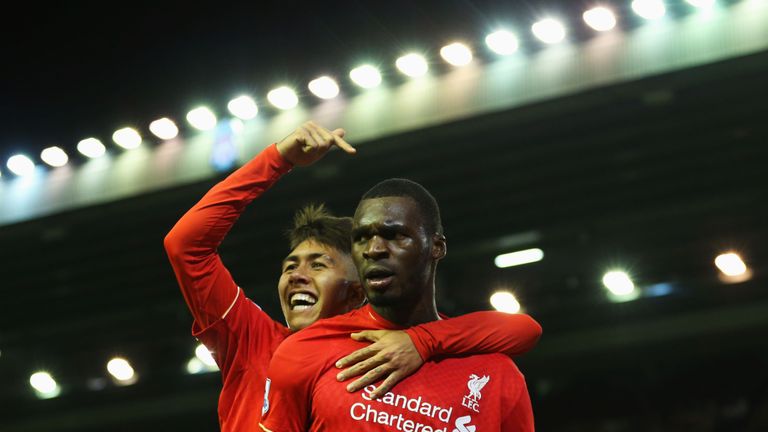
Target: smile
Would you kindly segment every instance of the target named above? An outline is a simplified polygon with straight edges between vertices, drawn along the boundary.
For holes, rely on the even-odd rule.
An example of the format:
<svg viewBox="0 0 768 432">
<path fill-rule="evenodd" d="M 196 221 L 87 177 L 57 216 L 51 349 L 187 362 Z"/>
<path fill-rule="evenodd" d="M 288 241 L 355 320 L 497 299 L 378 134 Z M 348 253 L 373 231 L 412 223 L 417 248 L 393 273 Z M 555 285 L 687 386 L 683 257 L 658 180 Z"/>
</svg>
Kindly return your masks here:
<svg viewBox="0 0 768 432">
<path fill-rule="evenodd" d="M 302 311 L 310 309 L 317 304 L 317 298 L 311 294 L 299 292 L 291 295 L 289 299 L 289 304 L 290 310 L 295 311 Z"/>
</svg>

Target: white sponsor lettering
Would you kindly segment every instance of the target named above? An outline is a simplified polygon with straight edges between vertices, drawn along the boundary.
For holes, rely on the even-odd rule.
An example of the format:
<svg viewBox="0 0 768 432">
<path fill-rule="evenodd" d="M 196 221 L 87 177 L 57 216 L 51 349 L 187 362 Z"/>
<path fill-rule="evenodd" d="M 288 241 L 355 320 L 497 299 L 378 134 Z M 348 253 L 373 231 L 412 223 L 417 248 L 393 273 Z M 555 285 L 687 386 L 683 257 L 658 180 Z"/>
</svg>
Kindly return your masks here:
<svg viewBox="0 0 768 432">
<path fill-rule="evenodd" d="M 476 426 L 468 424 L 472 421 L 471 416 L 463 416 L 456 419 L 455 424 L 455 429 L 451 432 L 475 432 Z"/>
<path fill-rule="evenodd" d="M 354 420 L 388 426 L 402 432 L 447 432 L 447 427 L 437 429 L 425 424 L 412 420 L 404 418 L 402 414 L 395 415 L 384 411 L 378 411 L 369 404 L 358 402 L 350 406 L 350 415 Z M 460 432 L 474 432 L 474 429 L 467 431 Z"/>
<path fill-rule="evenodd" d="M 431 404 L 419 396 L 415 398 L 409 398 L 403 395 L 396 394 L 392 392 L 388 392 L 382 397 L 374 401 L 392 406 L 398 407 L 412 412 L 417 413 L 433 418 L 435 418 L 445 423 L 449 423 L 453 409 L 453 407 L 445 408 Z M 368 401 L 374 400 L 371 395 L 376 387 L 373 385 L 368 385 L 364 390 L 362 394 L 362 398 Z"/>
</svg>

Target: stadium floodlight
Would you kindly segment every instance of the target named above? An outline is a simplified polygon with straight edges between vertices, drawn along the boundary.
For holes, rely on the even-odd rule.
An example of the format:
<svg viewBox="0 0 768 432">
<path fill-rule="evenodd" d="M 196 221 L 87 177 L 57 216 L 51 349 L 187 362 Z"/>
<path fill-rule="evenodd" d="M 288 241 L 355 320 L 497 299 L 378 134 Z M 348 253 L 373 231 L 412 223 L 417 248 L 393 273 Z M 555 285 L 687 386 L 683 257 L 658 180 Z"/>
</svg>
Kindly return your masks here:
<svg viewBox="0 0 768 432">
<path fill-rule="evenodd" d="M 7 168 L 17 176 L 26 176 L 34 173 L 35 169 L 35 164 L 30 158 L 25 155 L 19 154 L 10 157 L 6 164 Z"/>
<path fill-rule="evenodd" d="M 135 371 L 128 361 L 122 358 L 117 357 L 110 360 L 107 364 L 107 370 L 117 381 L 126 384 L 135 382 Z"/>
<path fill-rule="evenodd" d="M 29 380 L 30 384 L 33 388 L 37 396 L 42 399 L 52 398 L 58 396 L 60 393 L 60 388 L 52 376 L 48 372 L 40 371 L 32 374 Z"/>
<path fill-rule="evenodd" d="M 270 91 L 267 96 L 268 101 L 277 108 L 283 110 L 287 110 L 296 107 L 298 104 L 298 97 L 293 89 L 286 86 L 281 86 Z"/>
<path fill-rule="evenodd" d="M 626 296 L 632 294 L 635 290 L 635 285 L 627 273 L 623 271 L 615 270 L 605 273 L 602 280 L 605 287 L 613 294 L 617 296 Z"/>
<path fill-rule="evenodd" d="M 309 82 L 308 87 L 311 92 L 316 96 L 322 99 L 331 99 L 336 97 L 340 91 L 338 84 L 334 79 L 328 76 L 322 76 Z"/>
<path fill-rule="evenodd" d="M 80 141 L 77 146 L 77 149 L 80 153 L 89 158 L 95 158 L 103 156 L 106 152 L 106 148 L 101 141 L 95 138 L 87 138 Z"/>
<path fill-rule="evenodd" d="M 546 18 L 537 22 L 532 25 L 531 29 L 535 36 L 543 42 L 547 44 L 553 44 L 558 43 L 564 40 L 566 33 L 565 27 L 563 25 L 560 21 L 550 18 Z"/>
<path fill-rule="evenodd" d="M 47 164 L 52 167 L 61 167 L 67 164 L 68 160 L 68 155 L 64 150 L 56 146 L 52 146 L 45 149 L 41 152 L 41 159 Z"/>
<path fill-rule="evenodd" d="M 142 138 L 140 134 L 134 129 L 129 127 L 125 127 L 117 130 L 113 133 L 112 138 L 115 143 L 119 146 L 125 149 L 134 149 L 140 146 L 142 142 Z"/>
<path fill-rule="evenodd" d="M 666 8 L 663 0 L 632 0 L 631 6 L 635 13 L 645 19 L 650 20 L 654 20 L 662 18 L 666 12 Z"/>
<path fill-rule="evenodd" d="M 505 30 L 498 30 L 489 34 L 485 39 L 487 46 L 494 52 L 500 55 L 510 55 L 516 52 L 519 47 L 519 42 L 517 36 L 509 31 Z"/>
<path fill-rule="evenodd" d="M 368 89 L 376 87 L 381 84 L 382 80 L 381 74 L 377 68 L 368 64 L 364 64 L 351 70 L 349 75 L 351 80 L 357 85 L 363 88 Z"/>
<path fill-rule="evenodd" d="M 231 114 L 242 120 L 249 120 L 255 118 L 258 113 L 258 107 L 254 99 L 246 95 L 242 95 L 230 100 L 227 106 Z"/>
<path fill-rule="evenodd" d="M 497 291 L 491 295 L 490 300 L 491 305 L 498 311 L 513 314 L 519 312 L 521 307 L 518 301 L 512 293 L 507 291 Z"/>
<path fill-rule="evenodd" d="M 473 56 L 471 49 L 465 44 L 459 42 L 455 42 L 441 48 L 440 53 L 441 56 L 445 61 L 454 66 L 464 66 L 472 62 Z"/>
<path fill-rule="evenodd" d="M 536 248 L 523 250 L 499 255 L 493 261 L 498 268 L 504 268 L 532 263 L 540 261 L 543 259 L 544 255 L 543 250 Z"/>
<path fill-rule="evenodd" d="M 161 139 L 165 140 L 169 140 L 177 137 L 179 132 L 178 128 L 174 122 L 168 118 L 161 118 L 150 123 L 149 130 L 156 136 Z"/>
<path fill-rule="evenodd" d="M 746 273 L 748 269 L 745 263 L 737 253 L 730 252 L 728 253 L 720 254 L 715 259 L 715 264 L 722 273 L 727 276 L 740 276 Z"/>
<path fill-rule="evenodd" d="M 610 30 L 615 28 L 617 22 L 616 17 L 613 11 L 605 7 L 599 6 L 601 7 L 595 7 L 584 12 L 583 17 L 584 21 L 593 29 L 601 32 Z"/>
<path fill-rule="evenodd" d="M 396 61 L 396 67 L 404 74 L 412 78 L 420 77 L 426 74 L 429 68 L 426 59 L 422 55 L 415 53 L 410 53 L 399 57 Z"/>
<path fill-rule="evenodd" d="M 195 350 L 195 354 L 198 359 L 208 366 L 215 366 L 216 362 L 211 353 L 203 344 L 199 344 Z"/>
<path fill-rule="evenodd" d="M 208 108 L 204 106 L 200 106 L 188 112 L 186 118 L 192 127 L 201 131 L 207 131 L 213 129 L 217 123 L 216 115 Z"/>
</svg>

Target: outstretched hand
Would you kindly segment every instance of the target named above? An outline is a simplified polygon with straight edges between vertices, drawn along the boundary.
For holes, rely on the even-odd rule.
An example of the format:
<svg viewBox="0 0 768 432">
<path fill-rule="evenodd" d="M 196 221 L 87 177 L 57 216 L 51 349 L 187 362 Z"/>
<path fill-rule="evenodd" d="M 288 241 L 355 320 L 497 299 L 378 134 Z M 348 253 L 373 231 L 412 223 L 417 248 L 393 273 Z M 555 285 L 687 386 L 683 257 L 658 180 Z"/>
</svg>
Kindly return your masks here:
<svg viewBox="0 0 768 432">
<path fill-rule="evenodd" d="M 351 334 L 352 338 L 359 341 L 369 341 L 373 343 L 367 347 L 360 349 L 336 362 L 336 367 L 341 368 L 349 367 L 337 375 L 338 381 L 345 381 L 356 376 L 364 375 L 347 386 L 348 392 L 354 392 L 368 385 L 384 379 L 371 395 L 374 399 L 381 397 L 386 393 L 397 383 L 417 370 L 424 362 L 407 333 L 399 330 L 370 330 Z"/>
<path fill-rule="evenodd" d="M 345 130 L 340 128 L 331 131 L 322 127 L 311 121 L 305 123 L 277 144 L 277 149 L 284 158 L 295 166 L 307 166 L 312 164 L 321 159 L 333 146 L 337 146 L 347 153 L 352 154 L 356 154 L 356 149 L 344 140 Z"/>
</svg>

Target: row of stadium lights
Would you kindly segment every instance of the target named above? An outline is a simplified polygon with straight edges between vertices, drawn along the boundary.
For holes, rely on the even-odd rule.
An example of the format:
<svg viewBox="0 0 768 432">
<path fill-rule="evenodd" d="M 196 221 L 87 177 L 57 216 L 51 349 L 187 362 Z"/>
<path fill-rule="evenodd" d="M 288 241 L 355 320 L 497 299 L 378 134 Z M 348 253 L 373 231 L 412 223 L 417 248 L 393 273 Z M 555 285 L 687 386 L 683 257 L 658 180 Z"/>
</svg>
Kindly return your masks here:
<svg viewBox="0 0 768 432">
<path fill-rule="evenodd" d="M 533 35 L 546 44 L 556 44 L 565 40 L 567 30 L 562 22 L 553 18 L 545 18 L 533 24 L 531 28 Z M 502 57 L 513 54 L 519 49 L 519 40 L 515 34 L 507 30 L 498 30 L 484 38 L 488 48 Z M 610 31 L 617 26 L 616 14 L 608 7 L 599 6 L 588 10 L 582 16 L 586 24 L 598 32 Z M 419 53 L 409 53 L 398 58 L 395 63 L 396 68 L 407 77 L 416 78 L 425 75 L 429 69 L 427 59 Z M 449 64 L 456 67 L 466 66 L 473 61 L 472 49 L 464 43 L 454 42 L 441 48 L 440 55 Z M 382 75 L 376 67 L 366 64 L 352 69 L 349 75 L 351 81 L 361 88 L 369 89 L 379 86 L 382 81 Z M 645 20 L 656 20 L 667 14 L 664 0 L 634 0 L 631 4 L 633 11 Z M 292 109 L 298 105 L 299 99 L 295 90 L 283 85 L 268 92 L 267 99 L 273 106 L 280 110 Z M 250 120 L 258 114 L 258 106 L 252 97 L 245 95 L 231 100 L 227 107 L 231 114 L 241 120 Z M 217 124 L 216 114 L 207 107 L 198 107 L 188 112 L 186 119 L 193 128 L 203 131 L 212 130 Z M 338 82 L 329 76 L 322 76 L 309 82 L 308 87 L 311 93 L 321 99 L 334 99 L 340 92 Z M 113 132 L 112 139 L 119 147 L 128 150 L 139 147 L 142 142 L 142 135 L 134 128 L 126 127 Z M 150 132 L 162 140 L 174 139 L 179 133 L 177 125 L 170 118 L 160 118 L 149 125 Z M 6 163 L 7 168 L 17 176 L 29 175 L 35 171 L 35 164 L 31 158 L 22 154 L 10 156 Z M 106 154 L 106 147 L 99 139 L 90 137 L 80 141 L 76 149 L 87 158 L 97 158 Z M 61 167 L 68 163 L 69 157 L 63 149 L 56 145 L 42 150 L 40 157 L 43 162 L 52 167 Z M 717 0 L 685 0 L 696 8 L 705 8 L 713 6 Z"/>
<path fill-rule="evenodd" d="M 639 294 L 631 278 L 624 270 L 612 270 L 605 273 L 602 280 L 604 286 L 615 301 L 625 301 L 637 298 Z M 740 282 L 750 278 L 751 272 L 739 255 L 733 251 L 719 255 L 714 261 L 716 266 L 721 271 L 721 279 L 726 282 Z M 120 386 L 128 386 L 137 382 L 139 376 L 126 358 L 116 357 L 107 362 L 106 369 L 114 384 Z M 29 381 L 37 397 L 44 399 L 53 398 L 60 394 L 61 388 L 50 373 L 45 371 L 38 371 L 31 375 Z M 542 249 L 529 249 L 496 256 L 495 263 L 497 267 L 502 268 L 527 264 L 542 260 L 544 256 Z M 200 344 L 195 348 L 195 356 L 190 359 L 185 367 L 188 374 L 197 374 L 218 371 L 214 358 L 204 345 Z M 497 291 L 490 296 L 490 304 L 498 311 L 509 313 L 518 313 L 521 309 L 520 304 L 511 291 Z"/>
<path fill-rule="evenodd" d="M 637 299 L 641 294 L 640 290 L 636 287 L 631 277 L 626 271 L 619 269 L 612 269 L 603 274 L 602 283 L 612 301 L 621 302 Z M 714 259 L 714 263 L 719 271 L 719 279 L 724 283 L 738 283 L 748 281 L 752 276 L 752 272 L 738 253 L 730 251 L 719 255 Z M 498 268 L 505 268 L 538 262 L 544 258 L 544 252 L 540 249 L 534 248 L 498 255 L 493 261 Z M 510 313 L 518 313 L 522 308 L 512 292 L 505 289 L 492 294 L 490 298 L 491 306 L 500 311 Z M 668 287 L 663 294 L 668 293 Z M 651 295 L 660 295 L 658 292 Z"/>
</svg>

